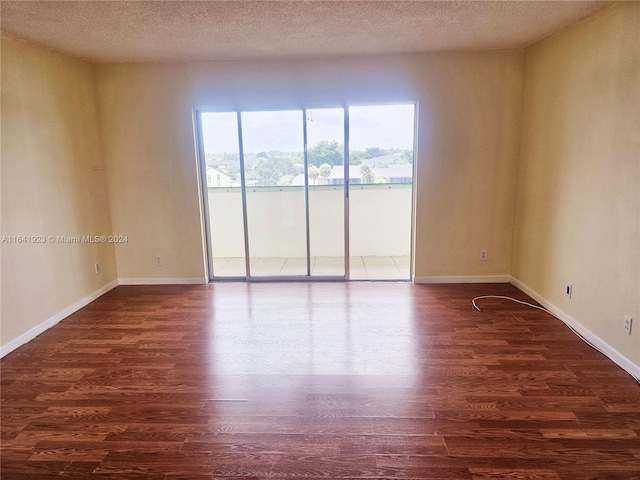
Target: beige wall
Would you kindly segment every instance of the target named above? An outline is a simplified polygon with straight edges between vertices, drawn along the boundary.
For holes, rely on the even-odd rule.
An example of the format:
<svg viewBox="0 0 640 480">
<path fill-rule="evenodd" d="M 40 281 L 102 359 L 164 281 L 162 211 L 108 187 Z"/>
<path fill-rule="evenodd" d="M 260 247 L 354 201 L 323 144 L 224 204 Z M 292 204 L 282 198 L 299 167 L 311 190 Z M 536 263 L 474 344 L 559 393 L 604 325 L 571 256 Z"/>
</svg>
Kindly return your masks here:
<svg viewBox="0 0 640 480">
<path fill-rule="evenodd" d="M 3 236 L 109 235 L 111 231 L 109 207 L 104 170 L 93 170 L 102 165 L 97 119 L 93 70 L 89 64 L 22 43 L 2 36 L 1 53 L 2 83 L 1 101 L 2 159 L 1 214 Z M 1 342 L 3 346 L 114 280 L 116 276 L 113 246 L 109 244 L 52 244 L 48 238 L 45 244 L 2 243 Z M 96 261 L 101 264 L 101 273 L 96 275 L 94 268 Z"/>
<path fill-rule="evenodd" d="M 640 15 L 640 3 L 626 3 L 607 8 L 533 46 L 527 51 L 525 81 L 522 151 L 518 180 L 517 209 L 515 219 L 513 276 L 595 334 L 636 365 L 640 366 Z M 632 315 L 636 324 L 630 337 L 622 331 L 623 314 Z M 572 299 L 564 297 L 565 283 L 573 283 Z"/>
<path fill-rule="evenodd" d="M 416 275 L 498 275 L 510 272 L 513 211 L 521 113 L 523 51 L 516 50 L 297 61 L 97 65 L 100 115 L 114 232 L 130 236 L 130 243 L 116 246 L 118 274 L 126 278 L 205 278 L 192 115 L 192 107 L 265 108 L 334 106 L 350 103 L 418 102 L 420 111 L 417 180 Z M 479 261 L 480 249 L 488 249 L 489 261 Z M 154 265 L 157 254 L 163 257 L 163 267 Z"/>
</svg>

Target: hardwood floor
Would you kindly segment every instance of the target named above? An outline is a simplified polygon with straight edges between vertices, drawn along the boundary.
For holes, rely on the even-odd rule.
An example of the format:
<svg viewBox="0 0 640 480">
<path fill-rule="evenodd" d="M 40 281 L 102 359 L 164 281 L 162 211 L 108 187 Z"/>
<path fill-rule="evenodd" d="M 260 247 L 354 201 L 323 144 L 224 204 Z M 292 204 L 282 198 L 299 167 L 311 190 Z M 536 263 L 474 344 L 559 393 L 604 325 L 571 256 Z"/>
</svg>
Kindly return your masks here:
<svg viewBox="0 0 640 480">
<path fill-rule="evenodd" d="M 202 286 L 120 286 L 2 359 L 1 472 L 2 480 L 70 478 L 197 480 L 224 478 L 384 478 L 475 479 L 504 478 L 569 479 L 640 478 L 640 387 L 627 373 L 587 345 L 559 321 L 542 312 L 504 300 L 481 300 L 482 313 L 472 309 L 471 300 L 475 295 L 496 294 L 529 299 L 511 285 L 413 285 L 408 283 L 264 284 L 233 283 Z"/>
</svg>

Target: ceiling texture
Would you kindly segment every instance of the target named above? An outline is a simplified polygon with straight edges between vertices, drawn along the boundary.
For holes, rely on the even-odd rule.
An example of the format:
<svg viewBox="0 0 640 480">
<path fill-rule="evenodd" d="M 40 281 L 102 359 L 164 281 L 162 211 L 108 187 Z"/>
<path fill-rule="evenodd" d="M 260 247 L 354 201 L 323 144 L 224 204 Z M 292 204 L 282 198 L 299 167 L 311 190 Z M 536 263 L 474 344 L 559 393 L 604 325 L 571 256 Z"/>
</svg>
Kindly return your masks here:
<svg viewBox="0 0 640 480">
<path fill-rule="evenodd" d="M 525 47 L 595 11 L 608 2 L 598 1 L 257 1 L 2 1 L 0 5 L 1 27 L 3 33 L 32 42 L 69 55 L 97 63 L 221 60 L 229 59 L 291 58 L 516 48 Z"/>
</svg>

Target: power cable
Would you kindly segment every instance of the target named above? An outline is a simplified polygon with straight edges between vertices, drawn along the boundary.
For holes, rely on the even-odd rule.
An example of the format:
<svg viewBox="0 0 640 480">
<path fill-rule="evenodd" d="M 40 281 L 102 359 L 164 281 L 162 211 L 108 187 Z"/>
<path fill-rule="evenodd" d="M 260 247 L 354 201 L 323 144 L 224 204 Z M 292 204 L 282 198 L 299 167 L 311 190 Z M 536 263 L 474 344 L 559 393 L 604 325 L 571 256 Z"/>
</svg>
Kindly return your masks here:
<svg viewBox="0 0 640 480">
<path fill-rule="evenodd" d="M 541 306 L 536 305 L 507 296 L 495 295 L 486 295 L 482 296 L 478 296 L 472 299 L 472 304 L 475 309 L 480 312 L 482 311 L 476 303 L 476 300 L 490 298 L 505 299 L 543 311 L 558 319 L 565 325 L 575 334 L 587 344 L 600 353 L 606 356 L 608 356 L 596 346 L 588 340 L 570 325 L 565 322 L 555 314 Z M 632 374 L 623 369 L 626 372 L 640 385 L 640 378 L 637 378 Z"/>
</svg>

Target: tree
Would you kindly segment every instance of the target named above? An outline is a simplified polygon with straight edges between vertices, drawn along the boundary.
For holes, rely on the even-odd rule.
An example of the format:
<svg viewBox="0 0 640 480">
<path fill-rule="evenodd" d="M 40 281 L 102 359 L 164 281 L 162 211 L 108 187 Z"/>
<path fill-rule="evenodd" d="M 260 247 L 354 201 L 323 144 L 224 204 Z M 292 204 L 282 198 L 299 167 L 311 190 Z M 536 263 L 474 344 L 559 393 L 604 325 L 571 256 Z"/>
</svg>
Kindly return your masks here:
<svg viewBox="0 0 640 480">
<path fill-rule="evenodd" d="M 371 184 L 375 183 L 376 177 L 376 175 L 368 164 L 362 164 L 360 168 L 360 172 L 361 182 L 363 184 Z"/>
<path fill-rule="evenodd" d="M 413 151 L 411 150 L 403 150 L 401 154 L 401 159 L 407 163 L 413 163 Z"/>
<path fill-rule="evenodd" d="M 367 157 L 365 158 L 374 158 L 383 156 L 387 155 L 387 151 L 379 147 L 368 147 L 365 152 L 366 152 Z"/>
<path fill-rule="evenodd" d="M 323 163 L 319 168 L 319 176 L 325 179 L 325 184 L 329 183 L 328 182 L 328 179 L 331 175 L 333 168 L 332 166 L 326 163 Z"/>
<path fill-rule="evenodd" d="M 310 165 L 308 168 L 308 176 L 310 180 L 313 180 L 313 184 L 315 185 L 318 177 L 319 175 L 319 169 L 314 165 Z"/>
<path fill-rule="evenodd" d="M 260 160 L 257 164 L 255 168 L 256 178 L 258 186 L 276 186 L 281 175 L 279 171 L 267 160 Z"/>
<path fill-rule="evenodd" d="M 283 156 L 270 156 L 267 158 L 262 157 L 258 162 L 255 168 L 257 183 L 258 186 L 274 186 L 278 185 L 282 177 L 295 175 L 296 171 L 292 160 Z"/>
<path fill-rule="evenodd" d="M 286 186 L 291 185 L 294 178 L 294 176 L 292 175 L 287 175 L 280 177 L 280 178 L 277 183 L 277 186 Z"/>
<path fill-rule="evenodd" d="M 309 164 L 318 167 L 325 163 L 332 165 L 340 165 L 344 163 L 343 154 L 344 147 L 336 141 L 331 141 L 323 140 L 308 150 L 307 156 Z"/>
</svg>

